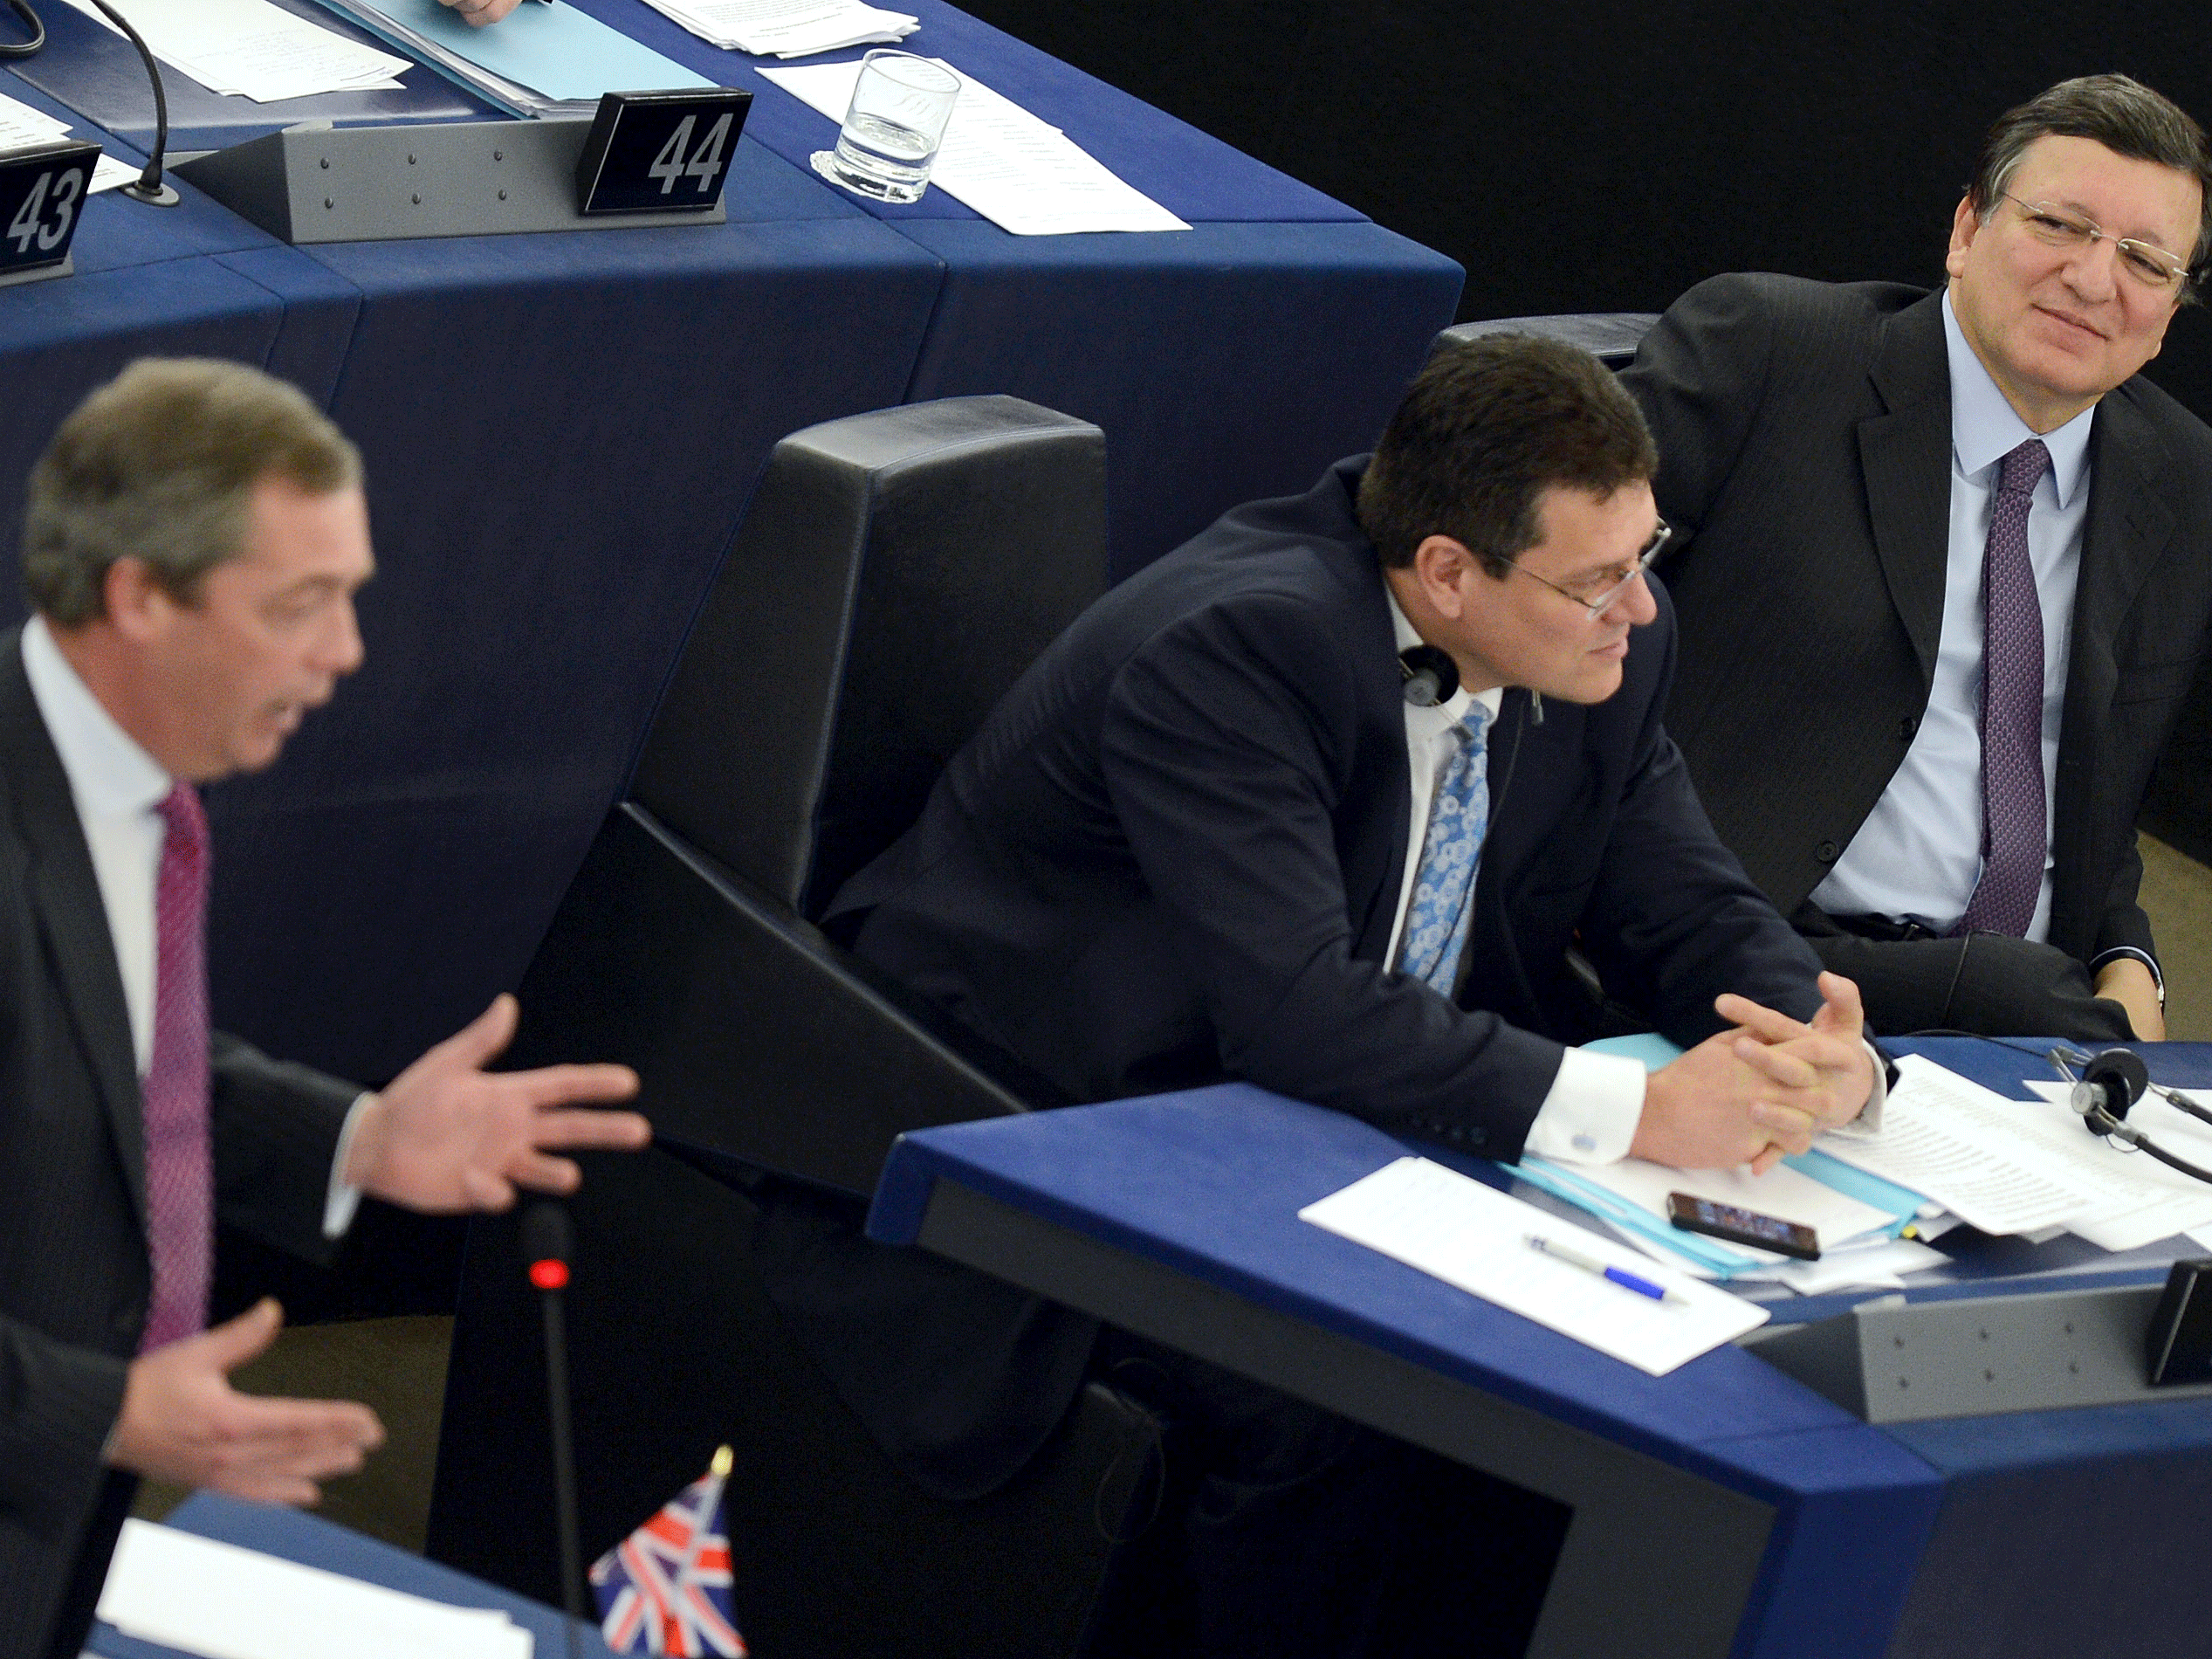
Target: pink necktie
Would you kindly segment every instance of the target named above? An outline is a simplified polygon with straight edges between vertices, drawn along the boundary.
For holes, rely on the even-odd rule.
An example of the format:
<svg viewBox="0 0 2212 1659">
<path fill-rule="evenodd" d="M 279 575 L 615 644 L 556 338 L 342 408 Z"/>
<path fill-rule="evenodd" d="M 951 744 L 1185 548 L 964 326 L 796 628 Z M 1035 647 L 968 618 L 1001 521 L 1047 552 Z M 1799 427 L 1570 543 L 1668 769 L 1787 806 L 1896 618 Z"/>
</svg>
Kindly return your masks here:
<svg viewBox="0 0 2212 1659">
<path fill-rule="evenodd" d="M 210 1070 L 203 926 L 209 864 L 207 824 L 192 787 L 179 781 L 157 807 L 166 828 L 156 889 L 156 968 L 153 1050 L 142 1091 L 153 1293 L 141 1353 L 195 1333 L 204 1327 L 211 1266 L 212 1171 L 209 1123 Z"/>
</svg>

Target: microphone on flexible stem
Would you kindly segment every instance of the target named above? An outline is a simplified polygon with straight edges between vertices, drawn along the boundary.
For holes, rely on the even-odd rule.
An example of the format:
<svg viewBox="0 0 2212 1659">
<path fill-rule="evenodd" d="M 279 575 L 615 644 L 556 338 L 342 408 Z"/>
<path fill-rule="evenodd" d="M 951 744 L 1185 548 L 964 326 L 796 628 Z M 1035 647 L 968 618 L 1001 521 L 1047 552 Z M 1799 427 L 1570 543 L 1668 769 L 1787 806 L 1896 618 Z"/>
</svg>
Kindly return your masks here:
<svg viewBox="0 0 2212 1659">
<path fill-rule="evenodd" d="M 130 22 L 105 0 L 92 0 L 93 4 L 120 28 L 138 52 L 152 85 L 156 117 L 156 136 L 146 167 L 137 180 L 120 187 L 120 193 L 145 204 L 167 207 L 176 205 L 180 199 L 175 189 L 163 182 L 163 170 L 168 136 L 168 120 L 165 88 L 154 56 Z"/>
<path fill-rule="evenodd" d="M 523 1213 L 519 1229 L 529 1281 L 541 1294 L 559 1544 L 568 1659 L 578 1659 L 578 1626 L 584 1615 L 576 1488 L 562 1294 L 568 1283 L 573 1234 L 566 1208 L 552 1201 L 537 1201 Z"/>
</svg>

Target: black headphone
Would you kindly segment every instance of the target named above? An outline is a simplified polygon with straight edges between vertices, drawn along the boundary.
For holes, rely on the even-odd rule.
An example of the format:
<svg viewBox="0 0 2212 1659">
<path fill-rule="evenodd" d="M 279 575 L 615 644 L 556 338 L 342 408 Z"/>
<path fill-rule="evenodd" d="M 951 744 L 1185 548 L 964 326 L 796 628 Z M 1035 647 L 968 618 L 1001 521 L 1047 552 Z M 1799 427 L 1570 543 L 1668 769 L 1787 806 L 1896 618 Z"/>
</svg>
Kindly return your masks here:
<svg viewBox="0 0 2212 1659">
<path fill-rule="evenodd" d="M 2139 1056 L 2125 1049 L 2111 1049 L 2099 1053 L 2089 1061 L 2073 1088 L 2069 1103 L 2093 1135 L 2115 1138 L 2172 1167 L 2202 1181 L 2212 1183 L 2212 1173 L 2163 1151 L 2144 1132 L 2124 1120 L 2131 1106 L 2152 1088 L 2145 1064 Z M 2201 1117 L 2206 1114 L 2193 1103 L 2176 1099 L 2174 1103 Z M 2157 1091 L 2170 1099 L 2171 1091 Z"/>
<path fill-rule="evenodd" d="M 13 59 L 27 58 L 39 52 L 46 42 L 46 33 L 44 24 L 27 0 L 7 0 L 7 3 L 21 20 L 30 37 L 25 42 L 0 45 L 0 58 Z"/>
<path fill-rule="evenodd" d="M 1399 654 L 1405 701 L 1419 707 L 1434 707 L 1450 699 L 1459 690 L 1460 678 L 1456 664 L 1447 653 L 1433 645 L 1419 644 L 1410 648 Z"/>
</svg>

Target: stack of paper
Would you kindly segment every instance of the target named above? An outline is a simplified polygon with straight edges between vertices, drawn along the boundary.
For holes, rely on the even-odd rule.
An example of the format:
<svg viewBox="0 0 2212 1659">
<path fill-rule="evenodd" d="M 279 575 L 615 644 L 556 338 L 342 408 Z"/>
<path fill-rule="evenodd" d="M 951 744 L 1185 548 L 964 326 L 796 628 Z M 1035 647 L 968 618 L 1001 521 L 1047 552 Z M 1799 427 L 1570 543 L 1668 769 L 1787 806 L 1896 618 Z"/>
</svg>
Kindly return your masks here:
<svg viewBox="0 0 2212 1659">
<path fill-rule="evenodd" d="M 1920 1195 L 1872 1179 L 1813 1153 L 1755 1177 L 1747 1169 L 1679 1171 L 1633 1158 L 1609 1166 L 1566 1165 L 1529 1155 L 1515 1167 L 1517 1176 L 1595 1215 L 1647 1254 L 1699 1276 L 1732 1281 L 1775 1281 L 1809 1295 L 1850 1285 L 1893 1288 L 1899 1273 L 1937 1263 L 1939 1256 L 1896 1236 L 1920 1206 Z M 1796 1262 L 1769 1250 L 1676 1229 L 1666 1219 L 1666 1197 L 1678 1191 L 1804 1225 L 1814 1231 L 1824 1254 L 1818 1263 Z"/>
<path fill-rule="evenodd" d="M 955 69 L 963 84 L 929 182 L 1013 234 L 1034 235 L 1099 231 L 1188 231 L 1188 224 L 1113 175 L 1062 133 Z M 837 124 L 841 123 L 851 102 L 860 65 L 852 62 L 758 72 Z"/>
<path fill-rule="evenodd" d="M 344 37 L 264 0 L 130 0 L 127 14 L 153 53 L 213 92 L 270 102 L 337 91 L 395 88 L 409 61 Z M 120 35 L 120 31 L 87 0 L 70 0 L 78 9 Z"/>
<path fill-rule="evenodd" d="M 0 156 L 21 149 L 41 147 L 69 136 L 71 130 L 66 124 L 16 100 L 0 94 Z M 99 159 L 86 193 L 95 193 L 136 179 L 141 170 L 104 154 Z"/>
<path fill-rule="evenodd" d="M 466 1608 L 435 1602 L 141 1520 L 127 1519 L 98 1607 L 98 1615 L 127 1635 L 215 1659 L 293 1659 L 310 1653 L 319 1659 L 532 1659 L 532 1635 L 498 1608 Z"/>
<path fill-rule="evenodd" d="M 724 48 L 790 59 L 865 44 L 892 43 L 904 39 L 919 27 L 918 17 L 878 9 L 855 0 L 647 0 L 650 5 L 691 32 Z"/>
<path fill-rule="evenodd" d="M 1716 1288 L 1651 1264 L 1623 1247 L 1430 1160 L 1408 1156 L 1298 1212 L 1301 1219 L 1349 1238 L 1659 1376 L 1765 1322 L 1768 1313 Z M 1580 1252 L 1658 1284 L 1668 1293 L 1666 1301 L 1654 1300 L 1528 1245 L 1529 1236 L 1569 1239 Z"/>
<path fill-rule="evenodd" d="M 1921 1191 L 1970 1224 L 1993 1234 L 2028 1234 L 2062 1227 L 2107 1249 L 2127 1249 L 2212 1222 L 2212 1189 L 2084 1132 L 2080 1119 L 2057 1100 L 2009 1100 L 1919 1056 L 1899 1060 L 1899 1086 L 1891 1091 L 1882 1133 L 1872 1138 L 1829 1136 L 1821 1144 L 1838 1158 Z"/>
<path fill-rule="evenodd" d="M 432 0 L 320 0 L 322 3 L 502 109 L 524 117 L 588 117 L 604 93 L 709 86 L 711 82 L 560 0 L 523 5 L 496 26 L 472 31 L 454 10 Z"/>
</svg>

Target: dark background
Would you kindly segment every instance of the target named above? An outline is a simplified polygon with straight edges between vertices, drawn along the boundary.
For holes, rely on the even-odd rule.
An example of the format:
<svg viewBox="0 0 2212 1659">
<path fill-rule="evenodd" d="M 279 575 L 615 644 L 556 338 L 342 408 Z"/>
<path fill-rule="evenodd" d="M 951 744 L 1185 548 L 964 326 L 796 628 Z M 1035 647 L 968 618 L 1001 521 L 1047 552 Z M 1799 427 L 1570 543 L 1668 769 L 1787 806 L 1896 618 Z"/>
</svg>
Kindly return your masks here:
<svg viewBox="0 0 2212 1659">
<path fill-rule="evenodd" d="M 1469 272 L 1460 319 L 1589 311 L 1659 311 L 1700 279 L 1729 270 L 1767 270 L 1831 279 L 1938 281 L 1951 217 L 1989 123 L 2005 109 L 2069 75 L 2119 70 L 2151 85 L 2202 120 L 2212 120 L 2212 31 L 2190 7 L 1819 0 L 1779 4 L 1732 0 L 1501 3 L 1496 0 L 961 0 L 965 10 L 1178 116 L 1460 261 Z M 2212 861 L 2212 680 L 2195 692 L 2143 816 L 2144 826 L 2200 859 Z M 2185 308 L 2147 375 L 2201 416 L 2212 419 L 2212 305 Z"/>
</svg>

